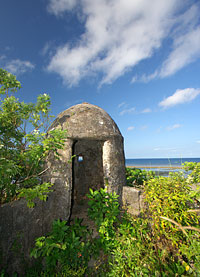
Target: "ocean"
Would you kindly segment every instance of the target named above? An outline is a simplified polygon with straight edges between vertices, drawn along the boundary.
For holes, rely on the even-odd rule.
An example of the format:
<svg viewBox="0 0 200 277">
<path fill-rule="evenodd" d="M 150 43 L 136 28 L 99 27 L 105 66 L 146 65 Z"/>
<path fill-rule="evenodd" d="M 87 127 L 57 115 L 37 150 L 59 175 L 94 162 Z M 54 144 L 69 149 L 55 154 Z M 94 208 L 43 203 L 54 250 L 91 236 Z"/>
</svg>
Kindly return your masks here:
<svg viewBox="0 0 200 277">
<path fill-rule="evenodd" d="M 176 172 L 181 171 L 181 167 L 184 162 L 200 162 L 200 158 L 168 158 L 170 159 L 164 158 L 151 158 L 153 159 L 147 158 L 149 159 L 127 159 L 125 160 L 126 166 L 136 167 L 142 169 L 155 171 L 155 172 L 157 175 L 168 176 L 169 172 Z"/>
</svg>

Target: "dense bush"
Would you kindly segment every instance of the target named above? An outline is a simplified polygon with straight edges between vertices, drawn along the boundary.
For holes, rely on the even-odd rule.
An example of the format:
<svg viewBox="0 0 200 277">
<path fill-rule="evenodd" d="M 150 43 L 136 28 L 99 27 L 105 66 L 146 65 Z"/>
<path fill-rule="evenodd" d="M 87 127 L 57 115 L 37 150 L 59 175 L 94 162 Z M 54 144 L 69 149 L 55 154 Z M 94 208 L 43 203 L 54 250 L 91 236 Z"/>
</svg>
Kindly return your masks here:
<svg viewBox="0 0 200 277">
<path fill-rule="evenodd" d="M 36 240 L 35 247 L 30 255 L 36 258 L 39 257 L 45 257 L 45 272 L 51 275 L 52 272 L 57 273 L 61 271 L 65 271 L 66 268 L 72 270 L 77 271 L 80 267 L 85 268 L 89 260 L 91 251 L 90 234 L 85 226 L 81 226 L 81 221 L 77 220 L 71 227 L 64 221 L 57 220 L 53 224 L 52 232 L 46 237 L 41 237 Z"/>
<path fill-rule="evenodd" d="M 153 171 L 149 171 L 143 170 L 136 168 L 126 168 L 126 184 L 127 186 L 142 187 L 144 184 L 144 182 L 154 177 L 155 177 L 155 173 Z"/>
<path fill-rule="evenodd" d="M 89 199 L 89 208 L 88 212 L 89 216 L 95 223 L 99 236 L 93 239 L 90 233 L 85 233 L 86 229 L 80 225 L 67 226 L 65 222 L 59 222 L 54 223 L 54 229 L 48 236 L 37 239 L 32 255 L 45 259 L 45 267 L 41 274 L 47 274 L 51 266 L 51 272 L 58 274 L 62 271 L 63 276 L 69 276 L 70 271 L 79 276 L 195 276 L 200 276 L 200 247 L 199 208 L 200 190 L 193 191 L 188 183 L 194 175 L 197 177 L 198 173 L 199 164 L 193 164 L 193 172 L 186 178 L 180 173 L 172 174 L 168 177 L 159 177 L 150 179 L 145 183 L 144 188 L 146 207 L 140 217 L 133 217 L 124 212 L 120 212 L 120 208 L 117 200 L 118 196 L 116 194 L 108 193 L 105 188 L 98 191 L 90 190 Z M 55 230 L 55 226 L 62 226 L 66 228 L 61 231 Z M 93 256 L 93 263 L 92 267 L 88 267 L 88 262 Z M 82 267 L 82 272 L 78 271 Z"/>
<path fill-rule="evenodd" d="M 29 207 L 34 205 L 33 199 L 38 196 L 41 200 L 45 200 L 51 184 L 47 183 L 42 184 L 40 176 L 48 169 L 44 167 L 44 161 L 50 151 L 53 151 L 56 157 L 59 157 L 58 150 L 62 148 L 64 144 L 64 140 L 66 136 L 65 132 L 58 130 L 49 131 L 48 136 L 46 132 L 51 119 L 50 112 L 50 96 L 46 94 L 39 95 L 36 103 L 27 103 L 21 102 L 12 94 L 18 91 L 21 87 L 20 82 L 16 80 L 15 76 L 0 68 L 0 92 L 1 96 L 0 101 L 0 183 L 0 204 L 11 201 L 19 197 L 27 197 Z"/>
</svg>

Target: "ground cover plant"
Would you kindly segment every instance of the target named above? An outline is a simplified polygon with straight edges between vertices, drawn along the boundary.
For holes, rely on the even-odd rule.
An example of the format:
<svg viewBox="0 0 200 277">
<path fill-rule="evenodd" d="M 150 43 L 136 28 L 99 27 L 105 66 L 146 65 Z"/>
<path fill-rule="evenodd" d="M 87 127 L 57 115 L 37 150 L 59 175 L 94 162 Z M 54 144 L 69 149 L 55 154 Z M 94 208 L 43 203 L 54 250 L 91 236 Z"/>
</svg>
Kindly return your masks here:
<svg viewBox="0 0 200 277">
<path fill-rule="evenodd" d="M 66 222 L 57 221 L 54 225 L 63 230 L 54 229 L 49 235 L 37 239 L 36 243 L 31 255 L 38 259 L 43 259 L 44 268 L 38 274 L 44 274 L 40 276 L 56 276 L 50 274 L 53 272 L 59 276 L 200 276 L 200 244 L 199 211 L 200 189 L 192 190 L 190 183 L 196 181 L 199 176 L 200 164 L 186 164 L 185 168 L 189 170 L 193 169 L 186 179 L 182 173 L 171 174 L 169 177 L 158 177 L 150 179 L 144 184 L 144 188 L 146 207 L 143 212 L 139 217 L 135 217 L 128 215 L 125 211 L 121 211 L 118 201 L 118 195 L 107 192 L 106 188 L 95 191 L 91 190 L 88 195 L 89 203 L 88 215 L 95 222 L 98 235 L 94 238 L 91 233 L 87 231 L 87 227 L 81 225 L 81 221 L 69 227 Z"/>
</svg>

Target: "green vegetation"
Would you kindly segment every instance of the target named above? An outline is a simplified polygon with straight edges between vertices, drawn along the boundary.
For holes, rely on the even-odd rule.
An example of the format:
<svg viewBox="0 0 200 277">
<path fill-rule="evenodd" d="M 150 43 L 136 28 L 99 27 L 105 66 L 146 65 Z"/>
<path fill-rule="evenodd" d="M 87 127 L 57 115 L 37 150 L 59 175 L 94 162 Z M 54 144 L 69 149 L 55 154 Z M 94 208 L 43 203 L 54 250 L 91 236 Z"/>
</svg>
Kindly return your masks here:
<svg viewBox="0 0 200 277">
<path fill-rule="evenodd" d="M 199 212 L 200 202 L 200 190 L 197 185 L 194 191 L 191 187 L 200 181 L 200 164 L 192 163 L 186 163 L 184 168 L 190 174 L 186 177 L 181 173 L 172 174 L 168 177 L 157 177 L 144 171 L 127 169 L 127 184 L 132 185 L 134 181 L 139 186 L 143 186 L 144 194 L 145 208 L 139 217 L 130 216 L 125 211 L 121 211 L 116 194 L 108 193 L 106 188 L 95 192 L 91 189 L 87 196 L 89 203 L 88 215 L 94 222 L 97 229 L 94 233 L 82 224 L 82 220 L 77 219 L 71 227 L 68 222 L 58 220 L 53 223 L 52 231 L 45 236 L 37 238 L 35 245 L 30 254 L 35 259 L 35 265 L 31 268 L 26 269 L 26 276 L 139 276 L 200 276 L 200 230 L 199 226 L 200 220 Z M 25 104 L 9 94 L 17 91 L 22 86 L 13 75 L 0 68 L 0 92 L 2 96 L 0 110 L 0 203 L 8 202 L 21 197 L 27 197 L 29 207 L 35 206 L 33 201 L 36 196 L 45 201 L 51 185 L 47 183 L 40 184 L 42 175 L 46 169 L 44 163 L 49 151 L 53 151 L 56 157 L 59 158 L 58 150 L 63 147 L 66 134 L 58 129 L 45 134 L 50 120 L 50 97 L 46 94 L 40 95 L 36 103 Z M 1 271 L 0 276 L 6 276 L 6 271 Z"/>
<path fill-rule="evenodd" d="M 126 185 L 129 186 L 134 187 L 138 187 L 138 188 L 143 186 L 146 181 L 154 177 L 155 177 L 155 173 L 153 171 L 149 171 L 143 170 L 136 168 L 126 168 Z"/>
<path fill-rule="evenodd" d="M 65 221 L 56 220 L 53 224 L 52 232 L 46 237 L 41 237 L 36 240 L 35 247 L 30 255 L 36 258 L 41 257 L 45 257 L 45 273 L 51 274 L 53 272 L 58 272 L 66 270 L 66 268 L 74 271 L 78 271 L 80 267 L 84 268 L 88 264 L 91 251 L 92 251 L 91 246 L 89 235 L 85 226 L 81 226 L 81 221 L 77 220 L 74 225 L 70 226 L 69 227 Z"/>
<path fill-rule="evenodd" d="M 146 207 L 140 217 L 133 217 L 120 210 L 116 194 L 108 193 L 105 188 L 98 191 L 91 190 L 88 195 L 89 201 L 89 206 L 88 215 L 95 223 L 98 234 L 94 239 L 91 231 L 87 232 L 87 227 L 81 225 L 81 220 L 77 221 L 74 225 L 68 227 L 67 222 L 55 221 L 53 227 L 53 231 L 45 237 L 38 238 L 31 255 L 38 259 L 43 259 L 44 268 L 37 272 L 38 276 L 156 276 L 200 276 L 200 232 L 199 223 L 200 219 L 199 212 L 200 190 L 192 191 L 190 180 L 200 177 L 199 172 L 200 164 L 186 164 L 184 168 L 193 169 L 186 179 L 181 173 L 172 174 L 168 177 L 158 177 L 149 179 L 144 185 L 144 190 Z M 53 272 L 58 275 L 50 275 Z"/>
<path fill-rule="evenodd" d="M 46 131 L 49 125 L 51 117 L 50 114 L 50 96 L 46 94 L 39 95 L 36 103 L 28 103 L 20 102 L 13 94 L 21 88 L 20 82 L 16 80 L 15 76 L 2 69 L 0 69 L 0 149 L 0 204 L 11 201 L 20 197 L 27 197 L 29 206 L 33 208 L 34 204 L 33 199 L 38 197 L 42 200 L 46 200 L 48 191 L 50 191 L 51 184 L 47 183 L 41 183 L 41 175 L 48 169 L 44 167 L 45 159 L 51 150 L 55 155 L 59 159 L 58 149 L 62 148 L 64 144 L 64 140 L 66 136 L 65 131 L 57 130 L 50 131 L 47 136 Z"/>
</svg>

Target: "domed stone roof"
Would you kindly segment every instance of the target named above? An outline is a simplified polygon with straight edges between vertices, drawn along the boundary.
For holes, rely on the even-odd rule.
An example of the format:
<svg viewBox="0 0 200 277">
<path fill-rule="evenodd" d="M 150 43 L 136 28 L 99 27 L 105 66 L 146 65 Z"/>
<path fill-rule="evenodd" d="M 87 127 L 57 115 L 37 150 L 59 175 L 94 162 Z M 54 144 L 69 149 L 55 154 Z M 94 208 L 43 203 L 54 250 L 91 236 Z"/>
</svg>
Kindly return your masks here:
<svg viewBox="0 0 200 277">
<path fill-rule="evenodd" d="M 83 103 L 71 107 L 64 111 L 59 114 L 56 119 L 53 123 L 50 128 L 51 129 L 55 128 L 62 125 L 62 128 L 67 130 L 68 138 L 88 138 L 104 140 L 110 137 L 117 136 L 122 136 L 117 126 L 111 117 L 104 110 L 97 106 L 87 103 Z"/>
</svg>

